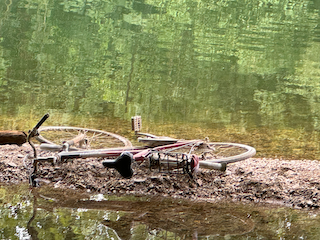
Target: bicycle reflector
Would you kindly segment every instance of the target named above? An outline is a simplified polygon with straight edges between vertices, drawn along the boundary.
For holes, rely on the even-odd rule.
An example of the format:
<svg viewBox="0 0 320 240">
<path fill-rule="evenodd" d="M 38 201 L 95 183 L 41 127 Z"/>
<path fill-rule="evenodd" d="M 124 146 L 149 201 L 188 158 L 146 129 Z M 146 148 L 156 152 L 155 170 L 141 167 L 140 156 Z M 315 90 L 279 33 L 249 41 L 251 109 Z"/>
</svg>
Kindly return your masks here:
<svg viewBox="0 0 320 240">
<path fill-rule="evenodd" d="M 142 127 L 142 123 L 141 116 L 135 116 L 131 118 L 132 128 L 132 130 L 136 132 L 140 132 Z"/>
</svg>

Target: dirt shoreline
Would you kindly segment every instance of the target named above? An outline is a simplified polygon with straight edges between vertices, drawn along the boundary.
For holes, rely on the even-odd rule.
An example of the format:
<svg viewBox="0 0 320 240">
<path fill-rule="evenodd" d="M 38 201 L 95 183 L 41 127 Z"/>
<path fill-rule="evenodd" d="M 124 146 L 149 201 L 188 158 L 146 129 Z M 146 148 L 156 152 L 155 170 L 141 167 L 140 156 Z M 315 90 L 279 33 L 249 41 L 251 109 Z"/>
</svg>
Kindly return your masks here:
<svg viewBox="0 0 320 240">
<path fill-rule="evenodd" d="M 188 175 L 161 173 L 154 171 L 150 172 L 148 168 L 134 164 L 134 176 L 129 179 L 123 179 L 116 170 L 104 168 L 101 163 L 102 159 L 87 159 L 75 160 L 71 163 L 65 163 L 58 166 L 53 166 L 44 163 L 40 168 L 40 185 L 51 185 L 56 188 L 67 189 L 79 189 L 93 192 L 119 194 L 153 195 L 166 196 L 195 200 L 218 201 L 225 200 L 280 204 L 297 208 L 318 209 L 320 205 L 320 165 L 318 161 L 308 160 L 288 160 L 252 158 L 241 162 L 229 164 L 225 172 L 200 169 L 193 181 Z M 11 184 L 17 184 L 28 181 L 30 170 L 25 167 L 24 159 L 27 154 L 34 154 L 28 144 L 24 144 L 20 147 L 13 145 L 6 145 L 0 146 L 0 183 Z"/>
</svg>

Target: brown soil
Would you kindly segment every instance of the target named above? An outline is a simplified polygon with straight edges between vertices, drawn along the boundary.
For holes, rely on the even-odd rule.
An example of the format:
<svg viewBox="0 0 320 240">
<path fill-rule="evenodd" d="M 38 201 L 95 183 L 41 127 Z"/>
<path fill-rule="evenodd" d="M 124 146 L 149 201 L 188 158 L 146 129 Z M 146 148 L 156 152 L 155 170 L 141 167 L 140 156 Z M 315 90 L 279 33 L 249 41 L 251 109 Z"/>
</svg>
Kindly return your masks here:
<svg viewBox="0 0 320 240">
<path fill-rule="evenodd" d="M 182 174 L 159 173 L 158 171 L 151 171 L 145 166 L 134 163 L 133 167 L 134 171 L 133 177 L 129 179 L 123 179 L 117 171 L 104 168 L 101 163 L 102 159 L 80 159 L 54 166 L 48 163 L 41 164 L 39 174 L 40 185 L 51 185 L 57 188 L 68 189 L 85 189 L 89 192 L 94 192 L 118 194 L 157 195 L 198 200 L 218 201 L 223 200 L 282 204 L 299 208 L 320 208 L 320 165 L 318 161 L 304 160 L 292 160 L 266 159 L 252 158 L 241 162 L 229 164 L 225 172 L 201 169 L 192 180 L 188 175 Z M 25 156 L 33 153 L 29 145 L 25 144 L 20 147 L 13 145 L 0 146 L 0 182 L 4 183 L 15 184 L 28 181 L 30 172 L 24 164 Z"/>
</svg>

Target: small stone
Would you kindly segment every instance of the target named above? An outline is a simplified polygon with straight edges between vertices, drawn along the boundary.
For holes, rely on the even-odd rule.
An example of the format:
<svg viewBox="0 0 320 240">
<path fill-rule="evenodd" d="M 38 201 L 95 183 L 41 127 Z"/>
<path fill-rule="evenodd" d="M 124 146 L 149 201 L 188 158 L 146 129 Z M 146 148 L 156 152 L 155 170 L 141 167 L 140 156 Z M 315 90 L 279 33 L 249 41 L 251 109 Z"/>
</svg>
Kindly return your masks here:
<svg viewBox="0 0 320 240">
<path fill-rule="evenodd" d="M 145 178 L 136 178 L 132 180 L 136 183 L 142 183 L 146 182 L 147 179 Z"/>
<path fill-rule="evenodd" d="M 16 164 L 12 162 L 8 162 L 7 164 L 11 167 L 17 167 L 17 164 Z"/>
<path fill-rule="evenodd" d="M 202 186 L 203 182 L 201 179 L 197 179 L 196 181 L 199 186 Z"/>
</svg>

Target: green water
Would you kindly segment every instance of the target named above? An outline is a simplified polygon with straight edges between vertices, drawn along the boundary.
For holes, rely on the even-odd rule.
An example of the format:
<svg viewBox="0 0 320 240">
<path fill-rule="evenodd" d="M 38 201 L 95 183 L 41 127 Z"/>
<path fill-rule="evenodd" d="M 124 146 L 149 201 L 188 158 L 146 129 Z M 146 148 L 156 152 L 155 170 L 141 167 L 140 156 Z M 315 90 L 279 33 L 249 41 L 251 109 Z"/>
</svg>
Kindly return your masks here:
<svg viewBox="0 0 320 240">
<path fill-rule="evenodd" d="M 23 186 L 8 187 L 4 186 L 0 187 L 0 239 L 137 239 L 244 239 L 318 239 L 320 217 L 318 212 L 299 211 L 283 207 L 276 207 L 265 206 L 222 203 L 215 204 L 168 199 L 139 197 L 126 196 L 122 197 L 109 196 L 100 194 L 96 195 L 55 189 L 42 188 L 32 191 L 28 190 L 28 186 Z"/>
<path fill-rule="evenodd" d="M 145 131 L 187 138 L 209 137 L 216 141 L 230 141 L 247 143 L 257 148 L 258 156 L 319 159 L 319 126 L 320 62 L 318 55 L 320 50 L 319 3 L 311 0 L 289 1 L 209 1 L 203 0 L 197 1 L 113 0 L 44 0 L 1 0 L 0 8 L 0 129 L 28 130 L 40 116 L 47 112 L 51 113 L 51 121 L 47 124 L 74 125 L 111 129 L 130 136 L 129 121 L 132 115 L 142 115 Z"/>
<path fill-rule="evenodd" d="M 28 131 L 44 113 L 51 113 L 45 125 L 69 125 L 101 129 L 118 133 L 132 139 L 134 134 L 130 131 L 130 118 L 134 115 L 141 115 L 143 120 L 143 131 L 180 138 L 201 138 L 208 137 L 213 141 L 227 141 L 245 143 L 256 147 L 258 157 L 280 157 L 290 159 L 320 159 L 320 29 L 319 2 L 315 0 L 272 1 L 192 0 L 179 1 L 142 0 L 0 0 L 0 129 Z M 117 231 L 106 226 L 105 216 L 120 216 L 119 210 L 91 210 L 60 205 L 54 207 L 40 201 L 40 206 L 32 226 L 40 239 L 87 239 L 92 234 L 98 238 L 103 233 L 114 239 Z M 290 239 L 294 236 L 303 239 L 317 239 L 319 216 L 284 208 L 267 208 L 263 210 L 244 209 L 238 205 L 234 211 L 246 212 L 255 217 L 255 229 L 243 235 L 243 239 Z M 0 235 L 2 239 L 23 239 L 24 234 L 29 237 L 27 224 L 32 216 L 34 200 L 25 190 L 21 195 L 12 195 L 12 200 L 2 200 Z M 155 228 L 146 221 L 138 221 L 135 216 L 131 233 L 140 232 L 133 239 L 150 239 L 149 232 L 144 229 Z M 233 228 L 226 228 L 224 233 L 208 232 L 209 238 L 239 239 L 239 232 L 235 233 Z M 161 230 L 155 240 L 164 236 L 190 236 L 190 232 L 179 232 L 161 226 Z M 150 234 L 158 234 L 154 229 Z"/>
</svg>

